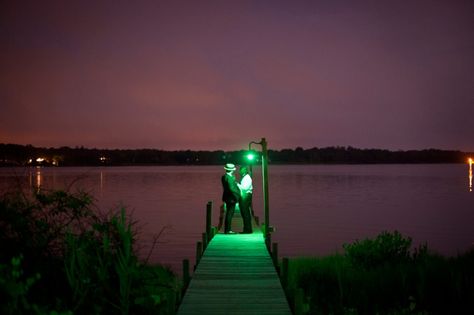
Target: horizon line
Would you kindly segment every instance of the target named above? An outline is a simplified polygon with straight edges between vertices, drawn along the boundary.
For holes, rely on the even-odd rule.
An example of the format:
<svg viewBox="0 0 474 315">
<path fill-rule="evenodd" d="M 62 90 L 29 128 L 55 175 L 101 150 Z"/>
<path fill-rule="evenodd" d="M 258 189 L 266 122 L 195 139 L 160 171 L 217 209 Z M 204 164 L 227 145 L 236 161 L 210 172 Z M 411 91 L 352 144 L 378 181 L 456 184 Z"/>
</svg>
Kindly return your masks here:
<svg viewBox="0 0 474 315">
<path fill-rule="evenodd" d="M 232 150 L 218 149 L 166 149 L 154 147 L 146 147 L 124 148 L 117 147 L 111 148 L 87 147 L 83 145 L 67 146 L 69 145 L 53 146 L 38 146 L 31 144 L 7 143 L 2 142 L 0 145 L 14 145 L 37 148 L 40 149 L 59 149 L 63 148 L 76 149 L 99 150 L 113 151 L 116 150 L 153 150 L 169 152 L 178 151 L 193 151 L 197 152 L 201 151 L 214 152 L 221 151 L 225 152 L 242 151 L 247 151 L 247 148 L 236 149 Z M 440 151 L 448 151 L 474 154 L 474 151 L 467 151 L 459 149 L 442 149 L 430 147 L 419 149 L 392 149 L 373 147 L 365 147 L 365 148 L 348 145 L 332 145 L 330 146 L 315 146 L 306 148 L 301 146 L 296 146 L 292 148 L 289 147 L 276 149 L 268 148 L 269 151 L 296 150 L 300 148 L 303 150 L 320 149 L 336 148 L 364 150 L 378 150 L 394 152 L 421 151 L 427 151 L 431 150 Z"/>
</svg>

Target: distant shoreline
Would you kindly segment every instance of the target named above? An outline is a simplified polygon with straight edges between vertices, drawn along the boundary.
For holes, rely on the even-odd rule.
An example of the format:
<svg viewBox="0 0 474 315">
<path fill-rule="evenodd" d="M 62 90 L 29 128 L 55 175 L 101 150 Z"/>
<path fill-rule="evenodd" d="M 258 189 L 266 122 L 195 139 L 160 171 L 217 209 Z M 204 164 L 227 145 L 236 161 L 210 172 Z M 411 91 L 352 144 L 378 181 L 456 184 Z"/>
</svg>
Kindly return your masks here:
<svg viewBox="0 0 474 315">
<path fill-rule="evenodd" d="M 45 148 L 29 145 L 7 144 L 0 144 L 0 166 L 8 167 L 15 166 L 149 166 L 215 165 L 220 165 L 230 162 L 241 165 L 249 163 L 245 158 L 246 150 L 232 151 L 193 151 L 189 150 L 175 151 L 169 151 L 154 149 L 102 149 L 78 147 Z M 361 149 L 350 147 L 332 147 L 303 149 L 299 147 L 294 149 L 268 150 L 269 163 L 276 165 L 328 165 L 385 164 L 456 164 L 467 163 L 468 157 L 474 157 L 474 153 L 450 150 L 428 149 L 421 150 L 393 151 L 381 149 Z M 254 164 L 259 164 L 258 157 Z"/>
</svg>

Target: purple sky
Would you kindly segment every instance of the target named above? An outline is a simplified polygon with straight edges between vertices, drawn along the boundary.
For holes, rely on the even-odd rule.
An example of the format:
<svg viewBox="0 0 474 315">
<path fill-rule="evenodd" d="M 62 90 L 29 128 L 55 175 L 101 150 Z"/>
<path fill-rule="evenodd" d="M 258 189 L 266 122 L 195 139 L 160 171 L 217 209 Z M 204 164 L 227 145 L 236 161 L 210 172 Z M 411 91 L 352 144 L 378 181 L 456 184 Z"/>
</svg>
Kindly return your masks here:
<svg viewBox="0 0 474 315">
<path fill-rule="evenodd" d="M 271 148 L 350 146 L 365 148 L 412 149 L 435 148 L 474 151 L 474 1 L 379 1 L 43 1 L 2 1 L 0 5 L 0 142 L 53 146 L 80 146 L 106 148 L 219 149 L 231 150 L 245 148 L 249 141 L 266 137 Z"/>
</svg>

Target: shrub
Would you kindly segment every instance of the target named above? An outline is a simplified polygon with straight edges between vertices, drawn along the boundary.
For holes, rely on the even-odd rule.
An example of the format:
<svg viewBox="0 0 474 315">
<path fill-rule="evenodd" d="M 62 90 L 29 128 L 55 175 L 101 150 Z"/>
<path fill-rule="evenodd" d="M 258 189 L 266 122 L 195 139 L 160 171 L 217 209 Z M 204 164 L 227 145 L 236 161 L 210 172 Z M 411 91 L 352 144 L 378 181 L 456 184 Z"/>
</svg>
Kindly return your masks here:
<svg viewBox="0 0 474 315">
<path fill-rule="evenodd" d="M 93 207 L 92 198 L 87 194 L 80 192 L 73 194 L 62 191 L 34 193 L 30 196 L 20 193 L 5 195 L 0 200 L 0 276 L 0 297 L 18 313 L 46 314 L 52 304 L 56 309 L 77 314 L 174 314 L 176 301 L 175 296 L 180 289 L 176 278 L 172 272 L 163 267 L 144 264 L 139 260 L 134 248 L 136 233 L 133 222 L 126 214 L 125 210 L 103 214 Z M 12 257 L 24 257 L 24 263 L 20 273 L 18 259 L 14 258 L 12 268 L 8 263 Z M 17 275 L 24 275 L 24 280 Z M 13 271 L 13 276 L 7 276 Z"/>
<path fill-rule="evenodd" d="M 410 258 L 410 249 L 412 241 L 410 237 L 403 237 L 397 230 L 392 233 L 388 232 L 383 232 L 374 239 L 366 239 L 361 241 L 357 241 L 351 244 L 344 244 L 345 255 L 354 266 L 370 269 L 388 263 L 395 264 L 408 261 Z"/>
<path fill-rule="evenodd" d="M 70 194 L 63 191 L 54 191 L 50 192 L 38 192 L 31 195 L 26 195 L 22 192 L 3 195 L 0 201 L 0 237 L 2 244 L 0 258 L 7 258 L 23 254 L 26 261 L 38 259 L 42 257 L 53 257 L 62 253 L 66 231 L 72 229 L 81 231 L 93 221 L 97 219 L 92 208 L 92 199 L 88 194 L 81 192 Z"/>
<path fill-rule="evenodd" d="M 344 247 L 347 251 L 342 255 L 334 255 L 325 257 L 301 258 L 291 260 L 289 266 L 288 292 L 292 301 L 292 294 L 299 288 L 303 289 L 309 314 L 470 314 L 474 312 L 474 249 L 456 257 L 444 257 L 430 252 L 425 244 L 411 251 L 410 247 L 411 239 L 403 236 L 396 232 L 390 233 L 384 232 L 372 240 L 357 241 Z"/>
</svg>

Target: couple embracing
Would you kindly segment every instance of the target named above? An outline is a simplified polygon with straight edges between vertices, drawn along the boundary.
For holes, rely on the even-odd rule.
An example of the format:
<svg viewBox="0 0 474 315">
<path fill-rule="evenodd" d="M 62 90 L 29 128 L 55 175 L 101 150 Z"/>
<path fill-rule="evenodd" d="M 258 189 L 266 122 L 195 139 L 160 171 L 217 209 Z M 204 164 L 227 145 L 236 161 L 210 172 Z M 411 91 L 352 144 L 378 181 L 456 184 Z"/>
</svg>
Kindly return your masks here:
<svg viewBox="0 0 474 315">
<path fill-rule="evenodd" d="M 224 232 L 227 234 L 231 234 L 235 233 L 231 229 L 232 218 L 235 210 L 236 205 L 238 202 L 243 220 L 243 233 L 252 233 L 251 215 L 250 210 L 252 195 L 252 180 L 248 172 L 247 167 L 241 166 L 239 170 L 241 180 L 239 184 L 235 179 L 234 172 L 236 169 L 235 165 L 231 163 L 227 163 L 224 167 L 226 173 L 222 176 L 221 180 L 223 188 L 223 193 L 222 200 L 225 204 L 226 210 L 224 225 Z"/>
</svg>

